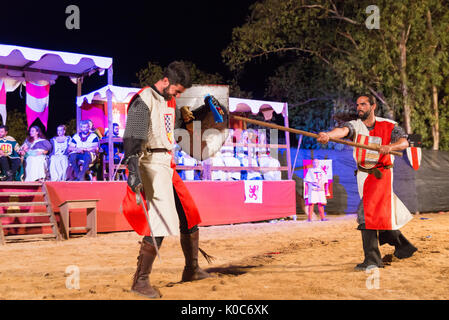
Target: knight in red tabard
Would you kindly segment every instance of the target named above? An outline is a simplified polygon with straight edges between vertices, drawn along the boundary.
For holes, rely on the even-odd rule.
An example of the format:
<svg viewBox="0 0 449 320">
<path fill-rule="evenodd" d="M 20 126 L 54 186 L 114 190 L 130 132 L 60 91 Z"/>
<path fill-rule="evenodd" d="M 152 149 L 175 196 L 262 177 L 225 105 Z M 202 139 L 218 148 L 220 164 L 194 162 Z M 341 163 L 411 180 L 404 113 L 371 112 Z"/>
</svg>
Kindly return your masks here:
<svg viewBox="0 0 449 320">
<path fill-rule="evenodd" d="M 393 168 L 394 156 L 389 153 L 393 151 L 402 151 L 408 147 L 407 135 L 397 123 L 391 120 L 375 116 L 376 104 L 375 98 L 370 95 L 362 95 L 357 100 L 357 120 L 350 121 L 328 132 L 320 132 L 317 141 L 321 143 L 327 143 L 330 138 L 349 138 L 360 144 L 380 144 L 379 152 L 358 148 L 354 149 L 354 158 L 357 164 L 357 175 L 358 189 L 362 204 L 357 220 L 359 224 L 358 228 L 362 233 L 362 239 L 365 258 L 363 263 L 357 265 L 355 270 L 366 270 L 369 266 L 384 267 L 378 246 L 387 243 L 395 247 L 394 255 L 400 259 L 408 258 L 416 252 L 417 248 L 408 241 L 399 229 L 412 219 L 410 212 L 393 192 Z"/>
<path fill-rule="evenodd" d="M 203 279 L 211 276 L 198 266 L 199 236 L 198 225 L 201 221 L 198 210 L 190 194 L 175 169 L 172 151 L 174 144 L 175 109 L 176 105 L 175 98 L 191 86 L 190 75 L 186 66 L 180 62 L 173 62 L 167 68 L 162 78 L 152 86 L 143 89 L 130 100 L 124 139 L 125 162 L 129 171 L 128 184 L 128 191 L 123 203 L 123 212 L 131 225 L 137 233 L 144 236 L 141 245 L 137 267 L 131 291 L 150 298 L 157 298 L 161 295 L 149 282 L 149 276 L 159 248 L 165 236 L 180 234 L 181 245 L 185 258 L 185 266 L 182 277 L 182 281 L 190 281 Z M 142 208 L 136 204 L 136 195 L 140 194 L 143 188 L 142 196 L 148 204 L 149 225 Z"/>
</svg>

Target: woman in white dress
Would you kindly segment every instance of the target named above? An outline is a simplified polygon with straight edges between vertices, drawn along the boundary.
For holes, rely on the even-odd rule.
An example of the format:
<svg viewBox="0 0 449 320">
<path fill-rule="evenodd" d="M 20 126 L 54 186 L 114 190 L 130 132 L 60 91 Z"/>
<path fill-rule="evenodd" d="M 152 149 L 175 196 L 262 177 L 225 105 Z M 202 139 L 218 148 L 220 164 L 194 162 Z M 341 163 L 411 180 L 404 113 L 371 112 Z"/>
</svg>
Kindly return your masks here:
<svg viewBox="0 0 449 320">
<path fill-rule="evenodd" d="M 20 154 L 25 156 L 25 181 L 41 181 L 46 180 L 47 176 L 47 155 L 51 152 L 52 147 L 49 141 L 45 139 L 40 128 L 37 126 L 32 126 L 29 131 L 29 135 L 25 141 L 21 148 Z"/>
<path fill-rule="evenodd" d="M 66 181 L 66 174 L 68 166 L 68 147 L 71 140 L 71 136 L 66 136 L 66 129 L 65 125 L 61 125 L 57 127 L 57 136 L 53 137 L 50 141 L 52 145 L 52 151 L 50 155 L 50 175 L 51 181 Z"/>
</svg>

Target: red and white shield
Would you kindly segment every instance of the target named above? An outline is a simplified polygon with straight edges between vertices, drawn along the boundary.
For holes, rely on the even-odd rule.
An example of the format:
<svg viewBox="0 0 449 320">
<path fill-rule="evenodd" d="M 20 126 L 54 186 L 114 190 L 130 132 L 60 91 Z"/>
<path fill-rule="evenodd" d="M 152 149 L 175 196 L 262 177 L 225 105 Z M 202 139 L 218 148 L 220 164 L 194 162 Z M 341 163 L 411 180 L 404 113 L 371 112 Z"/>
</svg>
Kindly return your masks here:
<svg viewBox="0 0 449 320">
<path fill-rule="evenodd" d="M 406 153 L 410 164 L 414 170 L 418 170 L 420 166 L 422 155 L 421 148 L 417 147 L 409 147 L 406 149 Z"/>
<path fill-rule="evenodd" d="M 355 148 L 354 152 L 356 160 L 358 165 L 363 168 L 368 169 L 374 168 L 378 162 L 381 154 L 377 151 L 359 148 Z M 382 142 L 382 138 L 374 136 L 368 136 L 359 134 L 356 139 L 356 142 L 368 146 L 380 146 Z"/>
</svg>

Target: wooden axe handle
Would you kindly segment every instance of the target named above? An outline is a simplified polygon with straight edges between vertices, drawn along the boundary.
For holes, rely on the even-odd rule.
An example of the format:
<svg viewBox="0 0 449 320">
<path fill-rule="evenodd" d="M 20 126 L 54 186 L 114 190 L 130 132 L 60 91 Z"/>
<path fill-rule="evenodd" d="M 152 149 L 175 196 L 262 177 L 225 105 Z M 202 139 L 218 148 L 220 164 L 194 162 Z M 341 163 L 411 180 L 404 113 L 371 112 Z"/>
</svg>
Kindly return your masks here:
<svg viewBox="0 0 449 320">
<path fill-rule="evenodd" d="M 271 128 L 289 132 L 306 136 L 311 137 L 316 139 L 318 138 L 318 134 L 291 128 L 261 121 L 239 116 L 234 115 L 230 115 L 232 119 L 243 121 L 257 125 Z M 379 151 L 379 147 L 360 144 L 351 141 L 340 139 L 334 138 L 330 138 L 329 141 L 365 149 L 376 151 Z M 390 154 L 397 156 L 403 156 L 402 152 L 395 151 L 391 151 Z"/>
</svg>

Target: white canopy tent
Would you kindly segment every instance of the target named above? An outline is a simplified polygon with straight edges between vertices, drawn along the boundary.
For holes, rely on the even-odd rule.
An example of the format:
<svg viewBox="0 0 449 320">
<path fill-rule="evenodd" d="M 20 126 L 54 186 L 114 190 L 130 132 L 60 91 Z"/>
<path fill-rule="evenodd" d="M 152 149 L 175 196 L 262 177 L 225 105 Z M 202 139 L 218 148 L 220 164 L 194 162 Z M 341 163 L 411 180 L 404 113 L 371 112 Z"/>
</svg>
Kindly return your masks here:
<svg viewBox="0 0 449 320">
<path fill-rule="evenodd" d="M 141 88 L 127 87 L 123 87 L 111 85 L 106 86 L 101 88 L 88 94 L 81 96 L 77 97 L 76 101 L 77 107 L 81 107 L 84 102 L 91 103 L 95 100 L 103 101 L 107 101 L 107 95 L 110 91 L 112 95 L 113 102 L 128 103 L 135 94 L 141 90 Z"/>
<path fill-rule="evenodd" d="M 0 79 L 4 80 L 6 91 L 9 92 L 13 91 L 22 83 L 26 81 L 46 81 L 53 84 L 59 76 L 68 76 L 77 86 L 77 96 L 81 96 L 81 89 L 83 78 L 97 72 L 102 76 L 107 69 L 107 81 L 108 85 L 113 85 L 113 70 L 112 66 L 113 62 L 113 58 L 73 53 L 31 48 L 12 45 L 0 44 Z M 112 110 L 112 94 L 107 92 L 108 98 L 108 109 Z M 80 120 L 79 108 L 77 108 L 77 127 Z M 112 142 L 108 145 L 112 154 Z M 109 120 L 110 127 L 112 127 L 112 117 Z"/>
<path fill-rule="evenodd" d="M 76 100 L 77 109 L 83 109 L 82 114 L 84 118 L 86 114 L 89 118 L 95 122 L 95 115 L 91 118 L 88 111 L 84 109 L 86 105 L 96 104 L 99 103 L 105 105 L 107 102 L 107 97 L 110 92 L 112 96 L 113 107 L 114 109 L 117 103 L 122 104 L 128 104 L 133 96 L 141 90 L 141 88 L 129 87 L 125 87 L 110 85 L 106 85 L 106 86 L 82 96 L 77 97 Z M 116 111 L 122 113 L 124 112 L 123 116 L 126 120 L 127 111 L 125 107 L 120 110 L 113 110 L 113 122 L 116 122 L 120 124 L 121 120 L 114 119 Z M 121 123 L 120 127 L 120 131 L 123 132 L 124 130 L 125 123 Z M 103 127 L 108 127 L 101 124 L 99 125 Z M 96 126 L 98 129 L 98 124 Z"/>
</svg>

